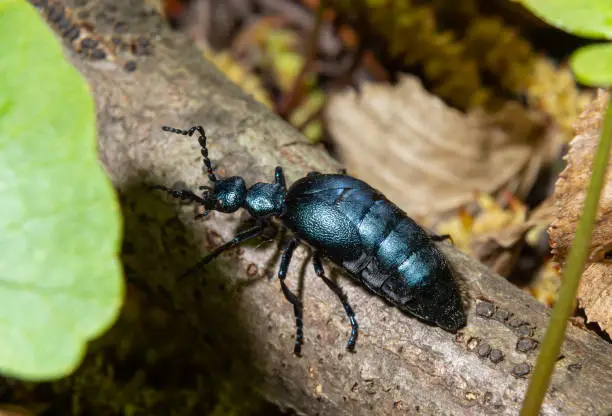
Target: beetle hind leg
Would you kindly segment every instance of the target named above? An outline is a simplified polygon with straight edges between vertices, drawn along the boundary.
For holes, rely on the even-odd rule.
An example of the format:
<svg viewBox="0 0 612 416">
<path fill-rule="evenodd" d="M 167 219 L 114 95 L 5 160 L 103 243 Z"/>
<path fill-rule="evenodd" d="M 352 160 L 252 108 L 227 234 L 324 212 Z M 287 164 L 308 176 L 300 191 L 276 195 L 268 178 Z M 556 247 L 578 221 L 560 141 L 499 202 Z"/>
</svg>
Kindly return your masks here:
<svg viewBox="0 0 612 416">
<path fill-rule="evenodd" d="M 349 303 L 346 295 L 338 285 L 326 276 L 322 264 L 320 254 L 316 251 L 313 256 L 313 265 L 316 273 L 333 292 L 334 292 L 341 302 L 343 306 L 351 324 L 351 335 L 347 344 L 347 350 L 353 353 L 358 335 L 358 324 L 355 317 L 355 313 Z"/>
<path fill-rule="evenodd" d="M 286 247 L 282 255 L 281 262 L 278 275 L 283 293 L 288 302 L 293 305 L 296 327 L 296 338 L 294 348 L 294 354 L 297 356 L 301 356 L 301 348 L 303 341 L 303 306 L 300 300 L 286 285 L 285 281 L 290 262 L 295 249 L 299 243 L 298 238 L 293 238 Z"/>
</svg>

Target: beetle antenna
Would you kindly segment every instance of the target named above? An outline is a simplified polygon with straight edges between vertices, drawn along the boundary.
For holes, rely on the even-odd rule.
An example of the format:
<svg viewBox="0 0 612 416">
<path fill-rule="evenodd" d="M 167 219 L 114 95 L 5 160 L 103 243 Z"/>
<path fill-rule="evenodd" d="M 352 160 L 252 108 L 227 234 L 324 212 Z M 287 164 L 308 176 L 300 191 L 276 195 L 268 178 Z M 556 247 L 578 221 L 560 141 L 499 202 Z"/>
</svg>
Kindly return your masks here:
<svg viewBox="0 0 612 416">
<path fill-rule="evenodd" d="M 202 126 L 194 126 L 187 130 L 178 129 L 173 127 L 167 126 L 162 126 L 162 130 L 181 135 L 192 136 L 195 131 L 199 133 L 198 141 L 201 147 L 201 153 L 203 157 L 203 162 L 206 169 L 208 173 L 209 180 L 212 182 L 216 182 L 217 178 L 213 171 L 211 162 L 208 156 L 208 150 L 206 144 L 206 140 L 207 140 L 205 132 Z"/>
</svg>

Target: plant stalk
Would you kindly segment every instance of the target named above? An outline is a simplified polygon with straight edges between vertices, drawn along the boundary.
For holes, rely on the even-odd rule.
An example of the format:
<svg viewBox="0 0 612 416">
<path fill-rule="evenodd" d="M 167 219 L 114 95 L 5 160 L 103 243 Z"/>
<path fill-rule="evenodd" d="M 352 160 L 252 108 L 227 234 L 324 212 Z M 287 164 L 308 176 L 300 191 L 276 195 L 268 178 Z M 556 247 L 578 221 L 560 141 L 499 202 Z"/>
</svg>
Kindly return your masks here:
<svg viewBox="0 0 612 416">
<path fill-rule="evenodd" d="M 572 310 L 590 244 L 602 187 L 605 179 L 612 139 L 612 106 L 609 101 L 606 108 L 601 137 L 593 162 L 593 169 L 583 210 L 567 260 L 563 275 L 563 281 L 559 291 L 558 299 L 553 308 L 549 325 L 544 338 L 533 375 L 530 381 L 520 414 L 522 416 L 535 416 L 539 414 L 561 348 L 568 319 Z"/>
</svg>

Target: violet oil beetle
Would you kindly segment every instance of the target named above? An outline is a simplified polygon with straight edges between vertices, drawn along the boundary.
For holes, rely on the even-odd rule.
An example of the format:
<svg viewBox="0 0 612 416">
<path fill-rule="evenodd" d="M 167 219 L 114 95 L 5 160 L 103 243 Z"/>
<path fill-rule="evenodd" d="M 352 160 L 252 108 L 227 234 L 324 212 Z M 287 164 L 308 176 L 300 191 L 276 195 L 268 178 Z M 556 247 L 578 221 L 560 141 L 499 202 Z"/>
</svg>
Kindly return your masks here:
<svg viewBox="0 0 612 416">
<path fill-rule="evenodd" d="M 210 211 L 231 213 L 243 208 L 256 220 L 257 225 L 240 233 L 199 261 L 190 271 L 201 268 L 225 251 L 261 235 L 271 218 L 275 217 L 294 234 L 282 253 L 278 275 L 282 291 L 287 301 L 293 305 L 296 327 L 294 353 L 300 356 L 303 339 L 303 307 L 299 299 L 286 285 L 287 272 L 294 251 L 299 243 L 307 243 L 313 250 L 313 266 L 316 273 L 341 301 L 351 325 L 351 334 L 346 348 L 353 352 L 358 334 L 358 325 L 354 312 L 341 288 L 325 275 L 322 263 L 323 257 L 339 266 L 352 278 L 371 291 L 412 316 L 450 332 L 455 332 L 466 324 L 466 317 L 459 290 L 448 262 L 434 243 L 448 236 L 431 236 L 402 210 L 365 182 L 345 174 L 323 174 L 313 171 L 287 188 L 282 168 L 276 167 L 273 183 L 258 182 L 248 188 L 241 176 L 219 178 L 214 172 L 208 154 L 205 131 L 201 125 L 185 130 L 164 126 L 162 130 L 190 137 L 197 133 L 204 165 L 212 186 L 200 186 L 202 194 L 160 186 L 153 187 L 167 192 L 175 198 L 200 204 L 205 210 L 202 217 Z"/>
</svg>

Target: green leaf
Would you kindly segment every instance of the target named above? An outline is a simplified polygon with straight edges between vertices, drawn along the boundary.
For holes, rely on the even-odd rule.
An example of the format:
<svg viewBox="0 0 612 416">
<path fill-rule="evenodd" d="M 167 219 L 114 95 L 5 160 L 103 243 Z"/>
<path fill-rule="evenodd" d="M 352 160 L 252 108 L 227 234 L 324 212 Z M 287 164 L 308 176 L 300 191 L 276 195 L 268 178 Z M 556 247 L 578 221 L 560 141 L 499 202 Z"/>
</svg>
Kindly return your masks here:
<svg viewBox="0 0 612 416">
<path fill-rule="evenodd" d="M 98 160 L 97 152 L 94 103 L 87 85 L 81 76 L 65 59 L 60 43 L 32 6 L 24 0 L 0 0 L 0 340 L 0 374 L 39 381 L 61 377 L 73 371 L 83 358 L 87 341 L 99 335 L 113 323 L 121 307 L 124 291 L 122 272 L 118 257 L 121 234 L 121 216 L 115 193 Z"/>
<path fill-rule="evenodd" d="M 612 1 L 608 0 L 521 0 L 522 4 L 534 14 L 546 22 L 565 31 L 585 38 L 604 39 L 612 39 Z"/>
<path fill-rule="evenodd" d="M 612 43 L 604 43 L 600 44 L 590 45 L 578 49 L 574 51 L 570 59 L 570 65 L 578 81 L 584 84 L 592 86 L 605 87 L 612 85 Z"/>
</svg>

